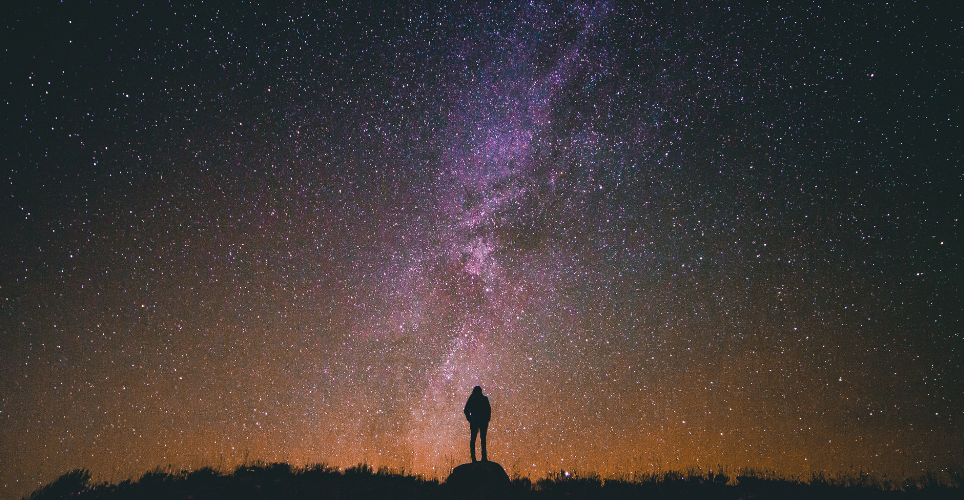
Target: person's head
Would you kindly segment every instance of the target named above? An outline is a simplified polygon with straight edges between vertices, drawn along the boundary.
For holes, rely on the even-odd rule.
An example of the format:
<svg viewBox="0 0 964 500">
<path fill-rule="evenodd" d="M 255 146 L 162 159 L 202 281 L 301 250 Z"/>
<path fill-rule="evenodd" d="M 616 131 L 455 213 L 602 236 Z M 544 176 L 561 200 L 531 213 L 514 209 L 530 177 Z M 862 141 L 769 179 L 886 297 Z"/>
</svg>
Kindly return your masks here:
<svg viewBox="0 0 964 500">
<path fill-rule="evenodd" d="M 472 393 L 475 394 L 482 394 L 482 388 L 479 386 L 475 386 Z"/>
</svg>

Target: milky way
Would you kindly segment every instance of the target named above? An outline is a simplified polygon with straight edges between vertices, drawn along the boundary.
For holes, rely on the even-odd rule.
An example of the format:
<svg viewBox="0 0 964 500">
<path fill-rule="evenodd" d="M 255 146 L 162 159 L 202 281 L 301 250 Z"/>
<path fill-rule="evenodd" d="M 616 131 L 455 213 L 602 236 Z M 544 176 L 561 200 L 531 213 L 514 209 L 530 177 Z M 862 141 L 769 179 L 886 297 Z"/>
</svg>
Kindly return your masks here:
<svg viewBox="0 0 964 500">
<path fill-rule="evenodd" d="M 154 468 L 231 467 L 256 460 L 347 466 L 362 462 L 441 477 L 468 457 L 468 426 L 460 412 L 473 386 L 481 385 L 493 404 L 488 455 L 514 474 L 536 477 L 564 469 L 621 477 L 661 470 L 754 468 L 807 479 L 812 472 L 903 477 L 964 464 L 964 376 L 961 106 L 952 89 L 962 88 L 960 9 L 943 13 L 921 6 L 749 6 L 732 3 L 542 3 L 292 7 L 94 6 L 69 3 L 24 7 L 5 15 L 2 46 L 3 168 L 0 291 L 0 479 L 4 498 L 17 498 L 72 468 L 89 468 L 99 480 L 120 481 Z"/>
</svg>

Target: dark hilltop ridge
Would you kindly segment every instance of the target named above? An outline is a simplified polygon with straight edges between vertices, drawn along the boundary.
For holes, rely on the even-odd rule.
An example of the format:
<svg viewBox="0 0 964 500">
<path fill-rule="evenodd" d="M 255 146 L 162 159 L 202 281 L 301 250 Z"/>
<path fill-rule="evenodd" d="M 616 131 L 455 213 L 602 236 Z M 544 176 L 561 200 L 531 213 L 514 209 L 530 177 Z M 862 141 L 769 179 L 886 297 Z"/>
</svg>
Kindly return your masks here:
<svg viewBox="0 0 964 500">
<path fill-rule="evenodd" d="M 429 480 L 419 476 L 360 464 L 343 470 L 320 464 L 297 469 L 286 463 L 256 463 L 239 466 L 231 472 L 223 473 L 209 467 L 191 471 L 166 471 L 158 469 L 146 473 L 137 480 L 129 480 L 116 484 L 104 483 L 92 484 L 90 471 L 80 469 L 69 472 L 24 498 L 28 500 L 70 499 L 75 500 L 108 499 L 112 500 L 301 499 L 561 499 L 817 499 L 964 499 L 964 471 L 954 471 L 941 478 L 931 474 L 897 483 L 882 483 L 868 476 L 830 479 L 816 475 L 807 481 L 786 479 L 759 472 L 743 471 L 737 475 L 669 472 L 638 477 L 634 480 L 603 479 L 596 475 L 581 475 L 562 471 L 533 482 L 526 478 L 510 478 L 499 463 L 482 461 L 460 465 L 443 481 Z"/>
</svg>

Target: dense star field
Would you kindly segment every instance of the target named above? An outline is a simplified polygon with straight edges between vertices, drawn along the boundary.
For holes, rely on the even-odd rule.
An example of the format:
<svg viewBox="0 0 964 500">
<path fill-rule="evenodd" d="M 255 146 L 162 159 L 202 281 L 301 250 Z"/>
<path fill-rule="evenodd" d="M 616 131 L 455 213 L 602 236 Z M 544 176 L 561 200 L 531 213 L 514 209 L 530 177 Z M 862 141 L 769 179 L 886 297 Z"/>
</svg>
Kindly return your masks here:
<svg viewBox="0 0 964 500">
<path fill-rule="evenodd" d="M 460 412 L 474 385 L 481 385 L 493 404 L 488 453 L 511 474 L 536 477 L 564 469 L 625 477 L 658 470 L 758 468 L 804 477 L 819 472 L 900 478 L 964 465 L 964 283 L 961 12 L 914 3 L 747 5 L 731 2 L 545 2 L 287 6 L 135 4 L 27 2 L 3 9 L 0 224 L 0 496 L 16 499 L 73 468 L 89 468 L 97 479 L 118 481 L 160 467 L 232 467 L 247 460 L 386 466 L 441 477 L 468 457 L 468 425 Z"/>
</svg>

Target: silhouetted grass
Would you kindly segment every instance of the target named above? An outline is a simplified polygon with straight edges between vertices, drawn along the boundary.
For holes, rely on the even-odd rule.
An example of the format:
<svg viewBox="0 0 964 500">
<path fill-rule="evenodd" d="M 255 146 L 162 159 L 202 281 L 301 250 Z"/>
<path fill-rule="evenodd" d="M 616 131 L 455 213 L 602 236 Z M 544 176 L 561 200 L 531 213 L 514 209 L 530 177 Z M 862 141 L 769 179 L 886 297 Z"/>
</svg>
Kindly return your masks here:
<svg viewBox="0 0 964 500">
<path fill-rule="evenodd" d="M 435 480 L 427 480 L 420 476 L 360 464 L 341 470 L 320 464 L 297 469 L 285 463 L 254 463 L 236 467 L 230 474 L 208 467 L 191 471 L 151 470 L 135 481 L 129 480 L 116 484 L 90 484 L 90 471 L 80 469 L 71 471 L 32 493 L 28 500 L 114 500 L 315 499 L 450 499 L 452 492 Z M 955 469 L 944 476 L 927 474 L 896 483 L 878 480 L 868 475 L 833 477 L 817 473 L 806 481 L 783 477 L 763 471 L 744 470 L 731 476 L 725 472 L 675 471 L 637 475 L 630 479 L 604 479 L 596 474 L 581 474 L 561 471 L 533 482 L 527 478 L 516 477 L 513 481 L 514 491 L 507 497 L 519 499 L 733 499 L 883 499 L 964 499 L 964 472 Z M 505 494 L 497 500 L 508 500 Z"/>
</svg>

